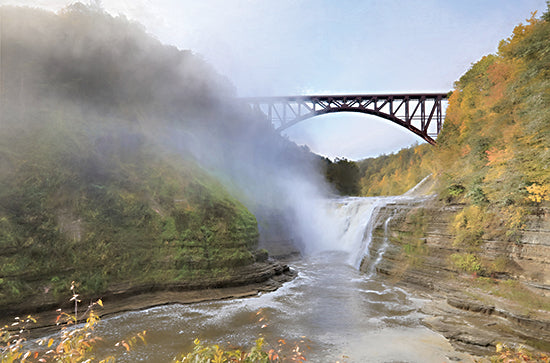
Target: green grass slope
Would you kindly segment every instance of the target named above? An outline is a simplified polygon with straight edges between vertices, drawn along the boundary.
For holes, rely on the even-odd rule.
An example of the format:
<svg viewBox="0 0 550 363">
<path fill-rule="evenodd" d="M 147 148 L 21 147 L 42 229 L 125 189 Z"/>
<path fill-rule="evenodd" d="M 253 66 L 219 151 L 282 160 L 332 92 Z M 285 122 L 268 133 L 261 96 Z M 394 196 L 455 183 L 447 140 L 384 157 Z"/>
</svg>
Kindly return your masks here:
<svg viewBox="0 0 550 363">
<path fill-rule="evenodd" d="M 161 155 L 139 134 L 130 135 L 107 132 L 94 140 L 83 140 L 65 130 L 48 127 L 35 135 L 8 140 L 0 136 L 2 148 L 0 157 L 4 164 L 10 164 L 0 176 L 0 305 L 18 302 L 38 292 L 47 291 L 65 296 L 68 284 L 73 280 L 80 282 L 83 293 L 97 293 L 116 283 L 127 282 L 134 284 L 174 282 L 227 274 L 234 268 L 252 263 L 254 259 L 251 252 L 256 245 L 258 235 L 255 218 L 211 177 L 193 162 L 168 153 Z M 135 141 L 119 149 L 122 139 Z"/>
<path fill-rule="evenodd" d="M 190 52 L 163 45 L 145 33 L 140 26 L 77 3 L 56 14 L 35 9 L 2 6 L 0 114 L 0 310 L 19 307 L 30 302 L 55 304 L 65 299 L 71 281 L 76 281 L 83 295 L 97 295 L 121 284 L 131 286 L 194 282 L 209 278 L 227 279 L 237 274 L 239 268 L 254 263 L 258 232 L 256 218 L 195 161 L 184 142 L 176 143 L 177 135 L 200 125 L 207 130 L 223 134 L 225 125 L 218 120 L 219 93 L 230 92 L 231 87 L 204 62 Z M 243 126 L 236 121 L 230 126 L 237 130 Z"/>
</svg>

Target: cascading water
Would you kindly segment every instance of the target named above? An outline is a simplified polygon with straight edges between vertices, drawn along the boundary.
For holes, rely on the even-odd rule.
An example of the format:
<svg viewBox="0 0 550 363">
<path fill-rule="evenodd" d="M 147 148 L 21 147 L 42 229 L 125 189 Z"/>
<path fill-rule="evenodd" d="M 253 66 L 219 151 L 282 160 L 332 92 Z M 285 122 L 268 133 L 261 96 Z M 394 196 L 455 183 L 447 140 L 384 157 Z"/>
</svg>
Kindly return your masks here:
<svg viewBox="0 0 550 363">
<path fill-rule="evenodd" d="M 413 197 L 393 197 L 389 198 L 343 198 L 325 202 L 324 213 L 332 219 L 330 225 L 315 225 L 323 230 L 324 240 L 311 242 L 306 257 L 291 264 L 298 273 L 297 277 L 276 291 L 253 298 L 217 301 L 187 305 L 167 305 L 136 312 L 125 313 L 103 320 L 97 330 L 108 345 L 137 331 L 147 330 L 148 342 L 147 346 L 138 346 L 117 360 L 121 362 L 145 361 L 150 362 L 167 362 L 179 352 L 192 348 L 192 341 L 197 337 L 207 344 L 229 344 L 235 346 L 249 346 L 260 336 L 264 337 L 268 348 L 277 348 L 278 339 L 283 339 L 288 343 L 306 341 L 300 346 L 309 362 L 429 362 L 474 361 L 466 355 L 456 352 L 444 338 L 421 325 L 422 313 L 418 312 L 423 301 L 402 289 L 379 280 L 375 272 L 376 264 L 380 262 L 388 246 L 388 227 L 392 217 L 385 219 L 385 241 L 369 256 L 375 217 L 381 208 L 390 203 L 404 203 Z M 366 274 L 359 271 L 358 267 L 365 255 L 372 262 Z M 257 311 L 261 311 L 262 322 L 258 321 Z"/>
<path fill-rule="evenodd" d="M 377 212 L 386 202 L 385 198 L 345 198 L 332 201 L 327 204 L 328 209 L 334 231 L 332 240 L 333 244 L 330 249 L 336 251 L 343 251 L 349 254 L 348 262 L 354 267 L 358 269 L 364 256 L 368 253 L 368 248 L 371 241 L 374 224 L 374 220 Z"/>
<path fill-rule="evenodd" d="M 342 251 L 349 254 L 348 263 L 358 270 L 364 258 L 370 259 L 375 258 L 368 269 L 368 276 L 372 277 L 376 265 L 381 261 L 389 243 L 388 226 L 393 216 L 389 216 L 384 223 L 384 227 L 385 235 L 383 244 L 376 253 L 376 256 L 370 256 L 370 247 L 372 240 L 373 229 L 375 228 L 376 218 L 380 209 L 389 204 L 402 203 L 408 203 L 414 197 L 406 196 L 391 197 L 353 198 L 344 198 L 332 200 L 327 203 L 327 215 L 329 216 L 333 230 L 331 234 L 332 245 L 325 243 L 325 247 L 322 251 Z"/>
<path fill-rule="evenodd" d="M 383 242 L 379 249 L 378 249 L 376 258 L 372 264 L 368 268 L 367 274 L 367 278 L 372 278 L 376 270 L 377 265 L 380 263 L 389 245 L 389 232 L 388 228 L 389 224 L 393 217 L 391 214 L 384 223 L 384 237 Z"/>
</svg>

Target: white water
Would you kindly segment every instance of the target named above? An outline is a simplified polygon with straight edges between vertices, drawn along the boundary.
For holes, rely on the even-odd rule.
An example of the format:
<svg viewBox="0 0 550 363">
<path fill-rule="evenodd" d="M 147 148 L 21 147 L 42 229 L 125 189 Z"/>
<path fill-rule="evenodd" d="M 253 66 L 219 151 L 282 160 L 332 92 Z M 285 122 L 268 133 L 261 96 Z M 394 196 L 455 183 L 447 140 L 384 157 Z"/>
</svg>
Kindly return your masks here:
<svg viewBox="0 0 550 363">
<path fill-rule="evenodd" d="M 367 278 L 372 278 L 376 270 L 376 268 L 381 261 L 389 245 L 389 231 L 388 227 L 394 215 L 390 215 L 384 223 L 384 239 L 382 245 L 377 252 L 376 258 L 372 264 L 368 268 L 367 274 Z"/>
<path fill-rule="evenodd" d="M 375 264 L 380 262 L 387 247 L 388 237 L 373 254 L 374 265 L 368 267 L 368 274 L 359 272 L 357 268 L 371 242 L 374 216 L 377 210 L 388 203 L 405 202 L 412 197 L 395 197 L 391 198 L 346 198 L 327 201 L 325 212 L 331 215 L 332 223 L 324 227 L 326 231 L 322 240 L 310 242 L 309 255 L 291 265 L 299 275 L 277 291 L 252 298 L 184 305 L 162 306 L 138 312 L 124 313 L 102 321 L 98 331 L 108 345 L 141 330 L 148 330 L 148 345 L 138 347 L 116 360 L 122 362 L 167 362 L 179 352 L 190 349 L 196 337 L 208 344 L 219 344 L 249 347 L 258 336 L 263 336 L 271 347 L 275 348 L 280 337 L 290 343 L 304 341 L 300 344 L 309 362 L 431 362 L 472 361 L 466 355 L 455 352 L 447 341 L 421 324 L 423 314 L 419 311 L 424 301 L 399 288 L 376 279 Z M 386 236 L 389 223 L 389 219 L 385 222 Z M 106 348 L 104 352 L 113 352 L 112 348 Z"/>
<path fill-rule="evenodd" d="M 317 223 L 317 228 L 322 229 L 321 237 L 314 241 L 309 241 L 308 247 L 305 252 L 306 256 L 313 256 L 319 253 L 331 251 L 346 252 L 349 256 L 348 263 L 358 270 L 364 257 L 369 258 L 369 249 L 377 213 L 383 207 L 390 204 L 406 204 L 419 199 L 409 194 L 401 196 L 381 197 L 350 197 L 327 200 L 323 206 L 324 210 L 316 212 L 324 219 L 325 223 Z M 375 263 L 369 267 L 369 271 L 373 270 L 376 264 L 380 262 L 389 242 L 386 235 L 383 246 L 377 253 Z M 385 220 L 385 232 L 387 235 L 389 220 Z"/>
<path fill-rule="evenodd" d="M 335 231 L 330 250 L 338 251 L 348 252 L 349 256 L 348 263 L 358 270 L 362 259 L 368 252 L 368 248 L 371 241 L 373 225 L 373 215 L 379 208 L 385 204 L 385 198 L 345 198 L 332 201 L 327 204 L 332 223 L 331 228 Z"/>
</svg>

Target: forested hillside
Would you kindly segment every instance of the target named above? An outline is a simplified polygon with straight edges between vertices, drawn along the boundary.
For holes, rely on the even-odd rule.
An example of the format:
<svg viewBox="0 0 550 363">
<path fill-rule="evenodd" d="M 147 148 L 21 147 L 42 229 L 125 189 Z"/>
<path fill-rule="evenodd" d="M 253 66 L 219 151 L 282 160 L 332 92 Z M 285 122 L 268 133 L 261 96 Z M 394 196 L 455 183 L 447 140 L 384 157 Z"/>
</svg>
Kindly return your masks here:
<svg viewBox="0 0 550 363">
<path fill-rule="evenodd" d="M 431 153 L 430 145 L 419 145 L 419 146 L 403 149 L 396 153 L 362 160 L 357 162 L 344 159 L 337 159 L 333 162 L 328 159 L 324 158 L 325 177 L 339 194 L 344 195 L 363 196 L 400 195 L 412 188 L 433 171 L 433 163 L 428 154 Z"/>
<path fill-rule="evenodd" d="M 334 162 L 327 158 L 323 158 L 322 163 L 324 170 L 326 180 L 333 186 L 336 192 L 342 195 L 359 195 L 360 191 L 359 185 L 360 171 L 356 162 L 345 159 L 335 159 Z"/>
<path fill-rule="evenodd" d="M 231 109 L 223 100 L 233 94 L 231 84 L 193 53 L 164 45 L 147 34 L 141 26 L 121 17 L 113 17 L 100 9 L 76 3 L 56 14 L 36 9 L 1 7 L 0 184 L 0 309 L 34 299 L 39 304 L 55 304 L 65 297 L 72 280 L 78 282 L 81 294 L 98 294 L 119 286 L 154 285 L 203 281 L 209 279 L 229 280 L 239 272 L 235 269 L 254 263 L 258 236 L 257 220 L 234 196 L 253 204 L 254 193 L 244 194 L 245 186 L 239 180 L 261 179 L 249 169 L 265 163 L 255 151 L 258 147 L 270 151 L 272 160 L 290 160 L 304 158 L 295 146 L 275 133 L 270 126 Z M 254 144 L 241 141 L 244 133 Z M 231 193 L 218 180 L 225 180 Z M 272 186 L 271 194 L 280 191 Z M 258 183 L 269 188 L 269 182 Z"/>
<path fill-rule="evenodd" d="M 542 204 L 550 198 L 550 14 L 548 10 L 541 18 L 533 17 L 515 28 L 511 37 L 500 42 L 498 54 L 486 56 L 474 64 L 457 82 L 450 98 L 444 125 L 435 147 L 423 145 L 401 151 L 397 154 L 364 161 L 360 163 L 363 177 L 361 181 L 363 195 L 399 194 L 430 173 L 434 173 L 439 183 L 439 196 L 446 201 L 465 203 L 471 207 L 464 209 L 462 221 L 457 219 L 457 228 L 465 233 L 462 238 L 474 244 L 485 233 L 506 234 L 507 238 L 513 238 L 522 227 L 527 216 L 538 213 Z"/>
<path fill-rule="evenodd" d="M 546 12 L 540 19 L 531 18 L 526 25 L 520 25 L 515 28 L 512 36 L 500 43 L 498 54 L 486 56 L 475 64 L 456 84 L 456 89 L 451 96 L 443 130 L 438 139 L 436 170 L 441 181 L 441 196 L 464 201 L 479 208 L 496 207 L 504 218 L 509 233 L 522 226 L 524 215 L 535 211 L 541 203 L 550 199 L 550 13 Z"/>
<path fill-rule="evenodd" d="M 359 185 L 362 196 L 394 195 L 402 194 L 413 187 L 429 174 L 433 172 L 432 160 L 430 158 L 430 145 L 425 144 L 414 147 L 401 150 L 395 154 L 385 155 L 379 157 L 366 159 L 359 162 L 360 176 Z"/>
</svg>

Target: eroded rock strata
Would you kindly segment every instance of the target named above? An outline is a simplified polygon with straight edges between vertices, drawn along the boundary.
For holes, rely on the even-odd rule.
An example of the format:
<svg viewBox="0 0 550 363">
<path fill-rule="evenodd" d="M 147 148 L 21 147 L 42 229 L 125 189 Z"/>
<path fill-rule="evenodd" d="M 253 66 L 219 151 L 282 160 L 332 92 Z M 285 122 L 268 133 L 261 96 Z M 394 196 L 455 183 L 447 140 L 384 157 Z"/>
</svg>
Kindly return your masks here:
<svg viewBox="0 0 550 363">
<path fill-rule="evenodd" d="M 494 353 L 496 344 L 501 342 L 513 345 L 524 344 L 537 350 L 550 351 L 550 217 L 548 208 L 530 218 L 520 238 L 514 242 L 503 239 L 485 239 L 476 251 L 486 265 L 496 266 L 494 261 L 502 261 L 493 271 L 482 271 L 478 274 L 462 271 L 452 263 L 451 255 L 469 252 L 468 248 L 453 245 L 454 237 L 451 226 L 454 218 L 465 206 L 459 205 L 448 205 L 434 198 L 411 202 L 397 201 L 382 208 L 377 218 L 369 255 L 374 257 L 386 243 L 383 259 L 376 265 L 376 271 L 390 281 L 410 288 L 429 299 L 422 310 L 426 315 L 424 324 L 445 336 L 458 348 L 480 356 Z M 375 259 L 367 257 L 362 264 L 362 270 L 371 269 Z M 391 217 L 387 229 L 384 229 L 384 222 Z"/>
</svg>

